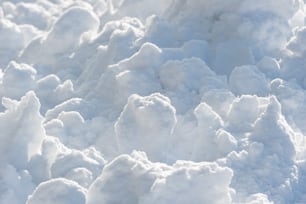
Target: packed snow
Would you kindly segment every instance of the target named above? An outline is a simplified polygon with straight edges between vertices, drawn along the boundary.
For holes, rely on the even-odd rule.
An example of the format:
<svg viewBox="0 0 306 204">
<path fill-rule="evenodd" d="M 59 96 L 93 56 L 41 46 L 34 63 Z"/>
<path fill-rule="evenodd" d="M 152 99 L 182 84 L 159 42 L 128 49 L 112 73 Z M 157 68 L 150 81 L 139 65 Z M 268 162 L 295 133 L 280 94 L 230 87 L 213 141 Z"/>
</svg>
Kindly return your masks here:
<svg viewBox="0 0 306 204">
<path fill-rule="evenodd" d="M 306 17 L 306 1 L 300 0 L 95 0 L 0 0 L 0 97 L 2 101 L 0 108 L 0 204 L 174 204 L 277 204 L 306 203 Z"/>
</svg>

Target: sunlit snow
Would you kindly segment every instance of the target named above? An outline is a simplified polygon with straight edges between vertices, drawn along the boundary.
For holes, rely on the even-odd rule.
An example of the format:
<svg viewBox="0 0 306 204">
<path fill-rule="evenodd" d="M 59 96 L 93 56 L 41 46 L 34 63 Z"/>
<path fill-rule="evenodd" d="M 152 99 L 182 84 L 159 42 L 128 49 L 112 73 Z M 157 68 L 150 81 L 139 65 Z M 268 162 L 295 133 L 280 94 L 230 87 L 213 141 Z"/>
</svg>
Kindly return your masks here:
<svg viewBox="0 0 306 204">
<path fill-rule="evenodd" d="M 26 0 L 0 0 L 0 97 L 2 101 L 0 108 L 0 204 L 231 204 L 281 204 L 306 203 L 306 22 L 306 5 L 303 0 Z"/>
</svg>

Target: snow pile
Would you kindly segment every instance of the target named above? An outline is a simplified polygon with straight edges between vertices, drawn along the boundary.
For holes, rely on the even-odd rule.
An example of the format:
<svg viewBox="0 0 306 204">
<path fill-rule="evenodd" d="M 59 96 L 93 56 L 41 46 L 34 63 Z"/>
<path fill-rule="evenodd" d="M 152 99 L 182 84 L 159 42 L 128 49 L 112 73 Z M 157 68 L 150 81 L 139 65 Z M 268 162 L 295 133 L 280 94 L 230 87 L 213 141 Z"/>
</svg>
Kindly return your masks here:
<svg viewBox="0 0 306 204">
<path fill-rule="evenodd" d="M 155 203 L 306 203 L 305 191 L 306 173 L 306 111 L 306 75 L 305 68 L 306 46 L 305 3 L 300 0 L 230 0 L 226 1 L 216 0 L 87 0 L 35 0 L 0 1 L 0 95 L 2 102 L 0 110 L 0 204 L 73 203 L 95 204 L 102 203 L 150 204 Z"/>
</svg>

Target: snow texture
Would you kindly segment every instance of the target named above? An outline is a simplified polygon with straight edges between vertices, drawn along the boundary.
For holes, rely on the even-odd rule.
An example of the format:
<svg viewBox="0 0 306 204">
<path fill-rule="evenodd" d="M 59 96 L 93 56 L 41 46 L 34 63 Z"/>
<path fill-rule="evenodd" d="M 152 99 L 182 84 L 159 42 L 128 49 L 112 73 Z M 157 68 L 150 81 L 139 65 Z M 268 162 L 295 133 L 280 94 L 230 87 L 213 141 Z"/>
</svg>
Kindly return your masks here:
<svg viewBox="0 0 306 204">
<path fill-rule="evenodd" d="M 39 204 L 43 203 L 76 204 L 169 204 L 197 204 L 201 203 L 220 204 L 273 204 L 306 203 L 306 60 L 306 5 L 303 0 L 129 0 L 0 0 L 0 7 L 0 143 L 0 204 Z"/>
</svg>

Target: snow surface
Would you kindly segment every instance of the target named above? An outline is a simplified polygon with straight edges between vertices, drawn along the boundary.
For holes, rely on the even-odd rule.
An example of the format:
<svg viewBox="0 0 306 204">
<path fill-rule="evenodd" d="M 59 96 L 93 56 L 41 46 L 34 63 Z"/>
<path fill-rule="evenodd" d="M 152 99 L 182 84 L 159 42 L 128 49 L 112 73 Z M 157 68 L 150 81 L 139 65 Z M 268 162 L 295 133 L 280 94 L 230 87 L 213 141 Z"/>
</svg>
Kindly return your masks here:
<svg viewBox="0 0 306 204">
<path fill-rule="evenodd" d="M 101 204 L 200 204 L 224 204 L 229 203 L 272 204 L 306 203 L 306 17 L 306 4 L 302 0 L 98 0 L 0 0 L 0 95 L 2 102 L 0 109 L 0 204 Z"/>
</svg>

